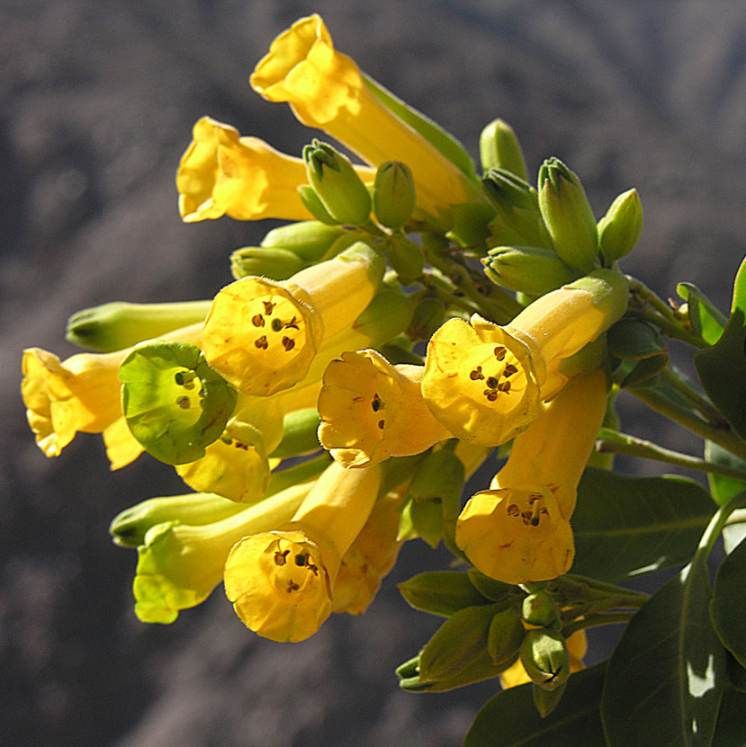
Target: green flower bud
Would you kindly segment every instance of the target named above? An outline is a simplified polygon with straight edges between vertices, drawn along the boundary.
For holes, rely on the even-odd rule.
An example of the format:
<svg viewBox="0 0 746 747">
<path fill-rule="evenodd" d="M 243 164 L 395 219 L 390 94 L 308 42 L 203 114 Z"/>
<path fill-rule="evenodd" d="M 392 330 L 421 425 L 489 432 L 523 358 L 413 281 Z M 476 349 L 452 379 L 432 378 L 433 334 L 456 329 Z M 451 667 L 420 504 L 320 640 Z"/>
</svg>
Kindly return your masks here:
<svg viewBox="0 0 746 747">
<path fill-rule="evenodd" d="M 536 247 L 520 247 L 500 246 L 489 250 L 488 257 L 482 260 L 486 274 L 495 284 L 533 296 L 541 296 L 572 281 L 577 277 L 577 273 L 570 268 L 552 250 Z"/>
<path fill-rule="evenodd" d="M 598 239 L 596 221 L 579 177 L 557 158 L 549 158 L 542 165 L 539 172 L 539 207 L 558 255 L 567 265 L 589 273 L 597 264 L 598 256 Z"/>
<path fill-rule="evenodd" d="M 481 181 L 485 191 L 494 203 L 507 207 L 516 207 L 539 212 L 538 197 L 537 191 L 522 178 L 507 170 L 500 168 L 489 169 Z"/>
<path fill-rule="evenodd" d="M 480 594 L 470 581 L 467 574 L 459 571 L 431 571 L 421 573 L 401 583 L 397 587 L 407 603 L 417 610 L 444 617 L 449 617 L 458 611 L 466 607 L 487 604 L 488 600 Z"/>
<path fill-rule="evenodd" d="M 244 247 L 236 250 L 232 253 L 230 258 L 232 275 L 236 280 L 249 276 L 261 276 L 276 280 L 285 280 L 306 266 L 304 262 L 293 252 L 280 248 Z"/>
<path fill-rule="evenodd" d="M 480 138 L 480 156 L 482 167 L 484 171 L 497 168 L 506 170 L 525 180 L 527 179 L 527 170 L 524 155 L 517 137 L 513 129 L 507 122 L 499 118 L 494 120 L 483 129 Z"/>
<path fill-rule="evenodd" d="M 82 348 L 98 352 L 109 352 L 126 348 L 144 340 L 155 338 L 181 327 L 187 326 L 203 321 L 209 311 L 211 301 L 193 301 L 187 302 L 148 304 L 138 304 L 122 302 L 114 302 L 78 311 L 68 319 L 66 334 L 67 341 Z"/>
<path fill-rule="evenodd" d="M 605 259 L 610 263 L 624 257 L 633 249 L 639 238 L 642 229 L 643 219 L 643 210 L 639 195 L 635 189 L 630 189 L 620 195 L 614 200 L 604 216 L 598 223 L 598 234 L 600 249 Z"/>
<path fill-rule="evenodd" d="M 391 287 L 383 286 L 366 308 L 353 324 L 353 329 L 371 338 L 368 347 L 377 347 L 400 334 L 410 325 L 415 305 L 414 300 L 399 290 Z"/>
<path fill-rule="evenodd" d="M 337 221 L 344 224 L 357 225 L 365 224 L 368 220 L 371 209 L 371 199 L 367 188 L 355 171 L 349 159 L 330 145 L 315 139 L 311 143 L 303 148 L 303 156 L 309 181 L 329 215 Z"/>
<path fill-rule="evenodd" d="M 391 229 L 398 229 L 405 225 L 414 210 L 416 197 L 413 177 L 411 171 L 407 165 L 398 161 L 388 161 L 379 165 L 375 179 L 373 194 L 373 208 L 379 223 Z"/>
<path fill-rule="evenodd" d="M 445 312 L 446 308 L 444 302 L 439 298 L 435 296 L 425 296 L 418 304 L 414 311 L 413 317 L 407 332 L 410 337 L 415 340 L 429 340 L 430 336 L 441 326 L 445 318 Z"/>
<path fill-rule="evenodd" d="M 461 203 L 452 207 L 452 228 L 446 233 L 446 237 L 462 246 L 478 250 L 482 250 L 485 242 L 490 233 L 489 224 L 495 217 L 495 209 L 487 203 Z"/>
<path fill-rule="evenodd" d="M 525 633 L 517 610 L 511 607 L 497 612 L 493 618 L 488 631 L 487 646 L 488 653 L 495 664 L 500 664 L 515 658 L 522 643 Z"/>
<path fill-rule="evenodd" d="M 296 188 L 303 204 L 310 213 L 319 221 L 330 226 L 337 226 L 340 222 L 330 215 L 320 198 L 311 185 L 301 185 Z"/>
<path fill-rule="evenodd" d="M 119 376 L 122 385 L 122 410 L 132 434 L 150 455 L 166 463 L 174 465 L 192 462 L 204 456 L 205 448 L 221 436 L 236 404 L 236 393 L 228 383 L 208 365 L 202 353 L 196 346 L 182 343 L 153 342 L 137 346 L 121 365 Z"/>
<path fill-rule="evenodd" d="M 109 530 L 115 544 L 124 547 L 135 548 L 143 544 L 145 535 L 150 528 L 158 524 L 175 521 L 194 526 L 200 526 L 221 520 L 244 510 L 245 506 L 212 493 L 192 493 L 174 496 L 150 498 L 126 509 L 118 514 L 111 522 Z"/>
<path fill-rule="evenodd" d="M 389 261 L 402 283 L 407 284 L 421 277 L 424 265 L 424 257 L 422 251 L 418 245 L 410 241 L 405 236 L 393 235 L 386 241 L 386 250 Z"/>
<path fill-rule="evenodd" d="M 281 226 L 268 232 L 262 241 L 260 246 L 279 248 L 292 252 L 305 262 L 314 262 L 319 260 L 323 257 L 333 244 L 346 231 L 342 227 L 326 225 L 316 221 L 302 221 Z"/>
<path fill-rule="evenodd" d="M 556 604 L 550 595 L 541 591 L 527 595 L 522 602 L 521 615 L 522 619 L 527 625 L 536 627 L 558 629 L 560 622 L 559 613 Z"/>
<path fill-rule="evenodd" d="M 288 413 L 283 420 L 283 436 L 281 442 L 269 456 L 282 459 L 316 451 L 321 448 L 318 440 L 317 433 L 320 419 L 316 408 L 307 408 Z"/>
<path fill-rule="evenodd" d="M 526 634 L 520 649 L 521 662 L 532 682 L 542 689 L 553 690 L 560 688 L 566 683 L 570 673 L 570 660 L 564 638 L 558 633 L 545 630 L 529 630 Z"/>
</svg>

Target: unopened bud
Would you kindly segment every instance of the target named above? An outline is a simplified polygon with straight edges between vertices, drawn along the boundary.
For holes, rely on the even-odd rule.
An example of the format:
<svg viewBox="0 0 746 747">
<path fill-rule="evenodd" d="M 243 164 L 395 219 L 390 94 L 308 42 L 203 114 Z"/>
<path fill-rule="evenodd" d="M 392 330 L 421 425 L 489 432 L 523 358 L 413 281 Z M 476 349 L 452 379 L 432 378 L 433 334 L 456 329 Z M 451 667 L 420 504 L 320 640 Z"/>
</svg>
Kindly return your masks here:
<svg viewBox="0 0 746 747">
<path fill-rule="evenodd" d="M 522 178 L 505 169 L 499 168 L 493 168 L 486 173 L 482 180 L 484 190 L 495 203 L 506 207 L 521 208 L 539 211 L 537 191 Z"/>
<path fill-rule="evenodd" d="M 527 632 L 520 650 L 520 659 L 526 672 L 533 683 L 542 689 L 554 690 L 563 686 L 569 677 L 570 671 L 570 663 L 569 656 L 564 638 L 558 633 L 545 630 L 531 630 Z"/>
<path fill-rule="evenodd" d="M 392 235 L 386 243 L 387 254 L 392 267 L 396 272 L 401 282 L 407 284 L 421 277 L 424 265 L 424 257 L 420 247 L 403 236 Z"/>
<path fill-rule="evenodd" d="M 553 242 L 555 251 L 565 263 L 584 272 L 589 272 L 596 266 L 598 258 L 598 241 L 596 221 L 581 182 L 577 175 L 557 158 L 548 158 L 539 170 L 539 204 L 541 212 Z"/>
<path fill-rule="evenodd" d="M 373 194 L 373 208 L 379 223 L 391 229 L 398 229 L 405 225 L 409 219 L 415 206 L 415 188 L 412 173 L 407 165 L 398 161 L 389 161 L 381 164 L 378 168 L 375 179 Z"/>
<path fill-rule="evenodd" d="M 527 179 L 527 172 L 525 160 L 519 141 L 513 129 L 507 122 L 498 118 L 493 121 L 484 128 L 480 137 L 480 156 L 482 167 L 484 171 L 495 168 L 504 169 L 523 179 Z"/>
<path fill-rule="evenodd" d="M 237 248 L 230 256 L 232 276 L 237 280 L 248 276 L 258 276 L 265 277 L 275 280 L 285 280 L 303 268 L 305 264 L 297 255 L 290 251 L 281 248 L 261 247 L 250 247 Z"/>
<path fill-rule="evenodd" d="M 292 252 L 305 262 L 314 262 L 321 259 L 335 242 L 345 231 L 342 227 L 329 225 L 316 221 L 302 221 L 281 226 L 269 231 L 261 242 L 261 246 L 279 248 Z"/>
<path fill-rule="evenodd" d="M 104 353 L 126 348 L 144 340 L 158 337 L 175 329 L 197 323 L 204 320 L 209 312 L 211 301 L 193 301 L 189 302 L 149 304 L 137 304 L 122 302 L 113 302 L 79 311 L 68 318 L 66 334 L 67 341 L 82 348 Z"/>
<path fill-rule="evenodd" d="M 482 260 L 485 268 L 485 274 L 495 283 L 509 289 L 524 293 L 530 296 L 540 296 L 573 281 L 578 274 L 570 268 L 552 250 L 536 247 L 509 247 L 501 246 L 489 250 L 488 257 Z"/>
<path fill-rule="evenodd" d="M 525 597 L 522 603 L 521 616 L 523 621 L 529 626 L 533 626 L 541 628 L 558 628 L 560 621 L 558 610 L 556 605 L 551 596 L 544 592 L 536 592 Z"/>
<path fill-rule="evenodd" d="M 371 208 L 371 199 L 367 188 L 358 175 L 347 157 L 328 144 L 314 139 L 311 144 L 304 147 L 303 156 L 309 181 L 329 215 L 340 223 L 354 225 L 364 224 L 368 221 Z"/>
<path fill-rule="evenodd" d="M 605 215 L 598 223 L 598 233 L 600 248 L 605 259 L 609 262 L 615 261 L 625 256 L 633 249 L 639 238 L 642 229 L 643 219 L 643 210 L 639 195 L 635 189 L 630 189 L 617 197 L 612 203 Z"/>
<path fill-rule="evenodd" d="M 296 188 L 303 204 L 306 208 L 317 221 L 330 226 L 337 226 L 340 222 L 331 215 L 326 208 L 314 188 L 309 185 L 301 185 Z"/>
</svg>

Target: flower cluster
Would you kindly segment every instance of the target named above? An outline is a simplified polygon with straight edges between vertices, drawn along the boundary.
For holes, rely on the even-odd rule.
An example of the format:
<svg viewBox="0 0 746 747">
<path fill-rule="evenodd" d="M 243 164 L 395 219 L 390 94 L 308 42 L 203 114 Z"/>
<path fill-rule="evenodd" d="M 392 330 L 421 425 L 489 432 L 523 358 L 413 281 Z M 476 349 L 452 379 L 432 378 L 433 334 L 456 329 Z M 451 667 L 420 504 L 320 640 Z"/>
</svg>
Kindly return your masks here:
<svg viewBox="0 0 746 747">
<path fill-rule="evenodd" d="M 299 121 L 328 135 L 362 160 L 357 165 L 327 141 L 313 140 L 297 158 L 209 117 L 200 118 L 178 168 L 176 182 L 180 215 L 188 223 L 227 216 L 237 220 L 282 219 L 290 222 L 269 232 L 258 247 L 240 247 L 230 257 L 234 280 L 205 302 L 145 305 L 113 304 L 80 312 L 70 319 L 67 339 L 91 350 L 63 360 L 35 347 L 24 351 L 22 392 L 30 425 L 45 456 L 57 457 L 78 432 L 102 434 L 112 469 L 124 467 L 145 453 L 173 467 L 193 493 L 145 500 L 115 517 L 110 530 L 117 544 L 137 549 L 135 612 L 142 621 L 166 623 L 207 598 L 220 583 L 239 618 L 255 633 L 278 642 L 299 642 L 314 634 L 332 612 L 360 614 L 369 606 L 404 541 L 419 537 L 436 547 L 441 541 L 487 583 L 514 587 L 515 594 L 568 573 L 575 557 L 571 518 L 579 481 L 606 413 L 610 387 L 606 331 L 626 314 L 630 288 L 616 261 L 632 249 L 640 230 L 639 200 L 625 196 L 597 225 L 578 177 L 556 158 L 543 163 L 536 189 L 529 184 L 523 155 L 513 130 L 499 119 L 485 128 L 481 141 L 482 174 L 453 137 L 364 74 L 353 59 L 337 50 L 320 16 L 302 18 L 277 37 L 251 76 L 251 87 L 268 101 L 287 103 Z M 548 683 L 531 675 L 526 641 L 538 627 L 513 604 L 509 617 L 490 603 L 487 626 L 503 625 L 507 649 L 466 680 L 502 672 L 506 684 L 530 678 L 541 688 Z M 497 446 L 507 460 L 487 486 L 461 505 L 464 484 Z M 464 683 L 456 678 L 427 677 L 425 650 L 407 679 L 436 690 Z M 577 669 L 585 639 L 580 633 L 569 640 Z M 546 625 L 557 648 L 567 655 L 558 628 Z"/>
</svg>

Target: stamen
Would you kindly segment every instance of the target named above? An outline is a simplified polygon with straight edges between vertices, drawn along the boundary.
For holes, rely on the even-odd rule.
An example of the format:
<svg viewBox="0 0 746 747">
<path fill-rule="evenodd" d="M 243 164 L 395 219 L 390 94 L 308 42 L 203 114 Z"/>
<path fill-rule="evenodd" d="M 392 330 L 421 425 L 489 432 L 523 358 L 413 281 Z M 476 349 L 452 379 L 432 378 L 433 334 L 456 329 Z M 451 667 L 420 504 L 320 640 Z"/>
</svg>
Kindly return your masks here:
<svg viewBox="0 0 746 747">
<path fill-rule="evenodd" d="M 282 344 L 284 349 L 289 352 L 291 350 L 295 347 L 295 341 L 290 338 L 284 335 L 282 339 Z"/>
<path fill-rule="evenodd" d="M 263 335 L 255 340 L 254 344 L 256 348 L 263 349 L 268 349 L 269 344 L 266 335 Z"/>
<path fill-rule="evenodd" d="M 498 398 L 498 392 L 490 389 L 484 389 L 483 394 L 488 401 L 493 402 Z"/>
<path fill-rule="evenodd" d="M 469 374 L 471 380 L 481 380 L 485 378 L 482 372 L 482 366 L 478 366 L 473 370 Z"/>
<path fill-rule="evenodd" d="M 491 389 L 495 389 L 498 388 L 498 378 L 493 376 L 489 376 L 486 381 L 486 385 Z"/>
<path fill-rule="evenodd" d="M 177 398 L 176 403 L 180 408 L 186 410 L 190 408 L 190 401 L 189 397 L 184 395 Z"/>
<path fill-rule="evenodd" d="M 294 315 L 289 322 L 286 322 L 284 326 L 288 329 L 292 329 L 299 330 L 299 326 Z"/>
<path fill-rule="evenodd" d="M 265 327 L 265 321 L 264 316 L 260 314 L 256 314 L 251 318 L 252 324 L 256 327 Z"/>
<path fill-rule="evenodd" d="M 504 369 L 503 374 L 505 377 L 509 377 L 513 375 L 518 372 L 518 367 L 512 364 L 507 364 Z"/>
<path fill-rule="evenodd" d="M 293 580 L 289 580 L 287 586 L 287 593 L 291 593 L 300 589 L 300 586 L 295 582 Z"/>
<path fill-rule="evenodd" d="M 495 347 L 493 352 L 495 356 L 498 361 L 502 361 L 505 357 L 507 350 L 503 345 Z"/>
<path fill-rule="evenodd" d="M 270 302 L 272 301 L 263 301 L 263 305 L 265 310 L 265 313 L 267 316 L 271 316 L 276 305 L 277 304 Z"/>
<path fill-rule="evenodd" d="M 379 429 L 383 430 L 385 425 L 385 420 L 382 419 L 378 421 L 377 425 Z"/>
<path fill-rule="evenodd" d="M 510 504 L 507 508 L 507 512 L 509 516 L 513 517 L 517 517 L 520 513 L 519 507 L 515 504 Z"/>
<path fill-rule="evenodd" d="M 510 392 L 511 388 L 511 383 L 508 381 L 501 383 L 497 386 L 498 390 L 503 392 L 507 394 L 508 393 Z"/>
<path fill-rule="evenodd" d="M 274 561 L 276 565 L 281 566 L 285 565 L 287 561 L 286 556 L 290 553 L 289 549 L 284 551 L 276 551 L 274 555 Z"/>
</svg>

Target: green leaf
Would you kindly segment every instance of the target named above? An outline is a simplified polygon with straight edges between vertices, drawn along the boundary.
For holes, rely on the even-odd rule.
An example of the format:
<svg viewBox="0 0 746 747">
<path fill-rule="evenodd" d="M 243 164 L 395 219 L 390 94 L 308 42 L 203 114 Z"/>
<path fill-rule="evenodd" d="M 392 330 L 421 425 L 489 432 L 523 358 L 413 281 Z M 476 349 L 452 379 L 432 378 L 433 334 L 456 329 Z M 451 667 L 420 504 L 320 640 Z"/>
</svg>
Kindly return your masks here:
<svg viewBox="0 0 746 747">
<path fill-rule="evenodd" d="M 578 488 L 578 503 L 572 518 L 576 548 L 575 560 L 571 572 L 607 581 L 617 580 L 684 563 L 690 558 L 714 510 L 710 496 L 695 482 L 687 478 L 670 475 L 652 478 L 633 478 L 589 467 L 585 472 Z"/>
<path fill-rule="evenodd" d="M 731 689 L 727 689 L 724 694 L 718 719 L 716 732 L 712 744 L 716 747 L 743 747 L 746 742 L 746 727 L 744 723 L 744 713 L 746 713 L 746 693 Z"/>
<path fill-rule="evenodd" d="M 746 482 L 735 478 L 713 473 L 708 473 L 708 481 L 712 496 L 719 505 L 725 505 L 734 496 L 746 489 Z M 711 441 L 705 441 L 704 454 L 705 460 L 722 466 L 746 470 L 746 461 L 740 458 Z"/>
<path fill-rule="evenodd" d="M 746 584 L 746 542 L 741 542 L 725 559 L 718 569 L 711 604 L 711 614 L 713 625 L 722 643 L 731 653 L 742 667 L 746 667 Z"/>
<path fill-rule="evenodd" d="M 736 276 L 734 287 L 731 316 L 721 337 L 711 348 L 700 352 L 695 356 L 695 365 L 705 391 L 739 436 L 746 439 L 746 260 L 744 260 Z"/>
<path fill-rule="evenodd" d="M 611 747 L 633 744 L 640 747 L 667 745 L 686 747 L 711 744 L 725 681 L 725 653 L 711 625 L 708 612 L 710 594 L 707 557 L 726 515 L 720 510 L 709 524 L 691 563 L 665 585 L 645 604 L 628 625 L 609 663 L 602 700 L 601 711 L 607 740 Z"/>
<path fill-rule="evenodd" d="M 498 602 L 509 603 L 510 599 L 518 589 L 513 586 L 491 578 L 487 576 L 475 569 L 470 569 L 467 573 L 468 578 L 474 587 L 486 598 Z"/>
<path fill-rule="evenodd" d="M 609 352 L 616 357 L 625 360 L 642 360 L 661 355 L 667 356 L 667 351 L 662 336 L 656 327 L 642 320 L 631 318 L 625 318 L 615 324 L 608 330 L 607 341 Z"/>
<path fill-rule="evenodd" d="M 206 447 L 220 437 L 236 404 L 236 393 L 228 383 L 208 365 L 201 351 L 195 345 L 180 343 L 154 342 L 138 345 L 125 360 L 120 369 L 119 376 L 122 385 L 122 410 L 132 433 L 150 455 L 163 462 L 174 465 L 192 462 L 204 456 Z"/>
<path fill-rule="evenodd" d="M 449 617 L 463 608 L 483 604 L 489 604 L 490 600 L 485 598 L 472 584 L 466 573 L 457 571 L 432 571 L 419 574 L 398 585 L 398 589 L 408 604 L 417 610 L 445 617 Z"/>
<path fill-rule="evenodd" d="M 465 739 L 465 747 L 525 747 L 597 747 L 605 744 L 599 712 L 599 706 L 606 664 L 601 664 L 570 676 L 562 701 L 548 717 L 541 718 L 534 707 L 531 683 L 503 691 L 488 701 L 478 714 Z"/>
<path fill-rule="evenodd" d="M 430 142 L 444 156 L 453 163 L 470 179 L 476 179 L 476 172 L 474 162 L 459 141 L 439 125 L 423 114 L 407 104 L 370 77 L 363 75 L 364 80 L 370 91 L 380 102 L 386 108 Z"/>
<path fill-rule="evenodd" d="M 487 649 L 490 657 L 495 664 L 503 663 L 512 658 L 518 653 L 525 634 L 519 612 L 514 607 L 498 611 L 493 617 L 488 630 Z"/>
<path fill-rule="evenodd" d="M 694 284 L 683 282 L 678 284 L 676 289 L 678 296 L 687 302 L 689 320 L 694 331 L 698 335 L 706 342 L 711 345 L 715 344 L 721 336 L 726 323 L 726 318 L 708 298 Z"/>
</svg>

